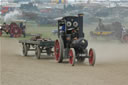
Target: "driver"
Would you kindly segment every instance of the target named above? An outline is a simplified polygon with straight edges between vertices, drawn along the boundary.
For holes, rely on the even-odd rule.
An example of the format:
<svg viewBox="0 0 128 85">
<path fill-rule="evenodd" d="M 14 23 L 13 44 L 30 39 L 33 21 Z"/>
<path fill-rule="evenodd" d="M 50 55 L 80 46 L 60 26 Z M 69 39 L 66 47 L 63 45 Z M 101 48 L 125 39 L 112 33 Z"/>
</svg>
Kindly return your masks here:
<svg viewBox="0 0 128 85">
<path fill-rule="evenodd" d="M 66 40 L 71 40 L 71 41 L 76 40 L 78 39 L 78 32 L 76 30 L 72 30 L 72 35 L 71 36 L 72 40 L 69 38 L 71 37 L 67 37 Z"/>
</svg>

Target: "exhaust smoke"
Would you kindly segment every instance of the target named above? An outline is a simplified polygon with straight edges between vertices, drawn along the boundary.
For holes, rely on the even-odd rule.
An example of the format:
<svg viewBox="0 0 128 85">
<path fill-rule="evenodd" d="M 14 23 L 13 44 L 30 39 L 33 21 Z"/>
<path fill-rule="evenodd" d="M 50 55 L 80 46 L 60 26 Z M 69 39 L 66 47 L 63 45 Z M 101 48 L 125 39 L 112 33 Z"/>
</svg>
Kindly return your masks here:
<svg viewBox="0 0 128 85">
<path fill-rule="evenodd" d="M 13 10 L 15 11 L 12 11 L 8 13 L 4 16 L 4 22 L 10 22 L 15 20 L 22 16 L 22 12 L 17 10 Z"/>
</svg>

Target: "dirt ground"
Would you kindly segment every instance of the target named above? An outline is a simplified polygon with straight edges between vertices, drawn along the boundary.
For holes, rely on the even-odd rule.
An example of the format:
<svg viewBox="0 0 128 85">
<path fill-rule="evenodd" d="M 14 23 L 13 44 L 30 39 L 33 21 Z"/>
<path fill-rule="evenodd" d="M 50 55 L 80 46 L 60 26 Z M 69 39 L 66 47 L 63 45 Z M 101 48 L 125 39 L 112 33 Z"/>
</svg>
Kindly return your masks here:
<svg viewBox="0 0 128 85">
<path fill-rule="evenodd" d="M 97 57 L 95 66 L 93 67 L 88 65 L 88 60 L 87 58 L 84 64 L 78 64 L 77 63 L 75 67 L 73 67 L 65 61 L 65 63 L 60 64 L 56 63 L 56 62 L 53 57 L 42 56 L 42 59 L 38 60 L 37 60 L 33 54 L 33 52 L 31 56 L 25 57 L 22 55 L 22 51 L 21 46 L 16 39 L 2 38 L 0 38 L 0 53 L 1 57 L 0 64 L 0 78 L 1 76 L 0 81 L 2 81 L 1 85 L 128 85 L 128 46 L 127 44 L 115 43 L 107 43 L 91 42 L 89 43 L 89 47 L 93 47 L 95 49 Z"/>
</svg>

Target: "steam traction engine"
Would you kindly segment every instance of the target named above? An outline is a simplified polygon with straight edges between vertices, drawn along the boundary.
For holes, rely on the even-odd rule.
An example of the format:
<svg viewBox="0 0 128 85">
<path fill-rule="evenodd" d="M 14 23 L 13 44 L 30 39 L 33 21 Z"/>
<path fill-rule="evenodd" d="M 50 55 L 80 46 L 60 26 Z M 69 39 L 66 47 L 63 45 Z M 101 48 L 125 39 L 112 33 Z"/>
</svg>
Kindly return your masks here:
<svg viewBox="0 0 128 85">
<path fill-rule="evenodd" d="M 10 35 L 10 37 L 20 37 L 22 34 L 25 38 L 26 34 L 25 31 L 26 27 L 25 23 L 26 25 L 26 21 L 22 20 L 16 20 L 12 22 L 11 21 L 10 25 L 9 25 L 5 23 L 2 23 L 4 24 L 0 26 L 0 35 L 1 37 L 4 31 L 5 33 Z"/>
<path fill-rule="evenodd" d="M 124 28 L 124 26 L 119 22 L 114 22 L 110 24 L 104 24 L 102 21 L 102 19 L 99 19 L 99 23 L 95 30 L 90 32 L 90 34 L 93 39 L 97 39 L 101 37 L 101 38 L 105 39 L 116 40 L 120 40 L 122 42 L 126 42 L 127 44 L 128 40 L 128 29 Z"/>
<path fill-rule="evenodd" d="M 67 58 L 69 59 L 69 63 L 73 66 L 74 66 L 76 61 L 79 62 L 84 62 L 85 58 L 88 58 L 89 60 L 89 64 L 92 66 L 94 66 L 95 62 L 95 58 L 96 58 L 94 49 L 90 48 L 89 52 L 89 54 L 87 49 L 88 43 L 86 39 L 84 39 L 83 26 L 83 14 L 79 14 L 78 16 L 68 16 L 61 18 L 63 19 L 58 20 L 58 38 L 55 42 L 55 48 L 54 48 L 56 60 L 58 63 L 62 63 L 63 61 L 63 59 L 67 59 Z"/>
</svg>

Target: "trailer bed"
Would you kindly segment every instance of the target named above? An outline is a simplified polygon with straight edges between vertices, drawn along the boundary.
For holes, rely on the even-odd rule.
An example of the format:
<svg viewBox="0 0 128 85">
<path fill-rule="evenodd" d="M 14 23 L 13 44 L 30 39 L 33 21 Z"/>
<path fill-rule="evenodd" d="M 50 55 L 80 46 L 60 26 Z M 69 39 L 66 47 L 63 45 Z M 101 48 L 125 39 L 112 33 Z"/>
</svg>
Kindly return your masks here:
<svg viewBox="0 0 128 85">
<path fill-rule="evenodd" d="M 40 59 L 41 53 L 45 53 L 49 56 L 53 55 L 54 52 L 52 48 L 54 47 L 54 41 L 52 40 L 44 39 L 30 40 L 32 39 L 28 40 L 20 40 L 19 43 L 22 43 L 23 49 L 23 55 L 26 56 L 28 55 L 28 51 L 35 51 L 35 56 L 36 54 L 37 59 Z"/>
<path fill-rule="evenodd" d="M 19 43 L 25 44 L 29 44 L 42 46 L 46 46 L 51 47 L 49 46 L 54 46 L 54 41 L 52 40 L 48 41 L 36 40 L 38 41 L 28 40 L 20 40 Z"/>
</svg>

